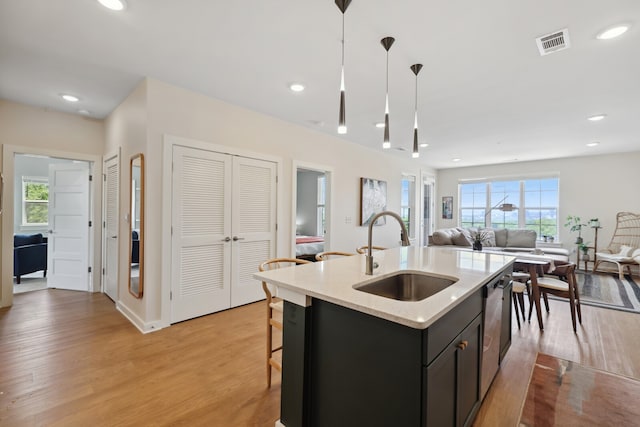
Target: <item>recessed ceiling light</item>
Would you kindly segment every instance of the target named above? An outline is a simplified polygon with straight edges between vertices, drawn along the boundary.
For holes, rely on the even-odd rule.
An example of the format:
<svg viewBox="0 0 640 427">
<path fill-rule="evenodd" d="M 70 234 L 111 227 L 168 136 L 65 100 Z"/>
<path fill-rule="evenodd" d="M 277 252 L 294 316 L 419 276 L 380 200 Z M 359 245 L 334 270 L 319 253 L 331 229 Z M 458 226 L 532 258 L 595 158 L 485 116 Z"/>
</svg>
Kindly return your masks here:
<svg viewBox="0 0 640 427">
<path fill-rule="evenodd" d="M 454 162 L 458 162 L 462 159 L 458 158 L 453 158 L 452 161 Z"/>
<path fill-rule="evenodd" d="M 79 98 L 75 96 L 67 94 L 61 94 L 61 97 L 65 100 L 69 102 L 78 102 L 79 100 Z"/>
<path fill-rule="evenodd" d="M 629 25 L 618 25 L 607 29 L 603 31 L 597 35 L 597 39 L 604 40 L 612 39 L 617 37 L 625 33 L 629 29 Z"/>
<path fill-rule="evenodd" d="M 422 143 L 421 142 L 420 147 L 427 147 L 428 145 L 428 143 Z"/>
<path fill-rule="evenodd" d="M 289 86 L 289 87 L 291 91 L 296 92 L 301 92 L 305 90 L 305 86 L 302 84 L 298 83 L 294 83 Z"/>
<path fill-rule="evenodd" d="M 592 121 L 599 121 L 603 119 L 608 115 L 604 114 L 598 114 L 600 115 L 596 115 L 588 117 L 587 120 Z"/>
<path fill-rule="evenodd" d="M 598 143 L 600 142 L 593 142 L 585 144 L 589 147 L 594 147 L 600 144 Z"/>
<path fill-rule="evenodd" d="M 78 113 L 84 115 L 89 115 L 92 113 L 88 110 L 84 109 L 80 109 L 79 111 L 78 109 Z"/>
<path fill-rule="evenodd" d="M 385 123 L 383 122 L 377 122 L 376 124 L 375 122 L 375 127 L 378 128 L 383 128 L 385 127 Z"/>
<path fill-rule="evenodd" d="M 126 5 L 125 1 L 123 0 L 98 0 L 100 4 L 101 4 L 105 7 L 111 10 L 117 11 L 121 11 L 125 9 Z"/>
</svg>

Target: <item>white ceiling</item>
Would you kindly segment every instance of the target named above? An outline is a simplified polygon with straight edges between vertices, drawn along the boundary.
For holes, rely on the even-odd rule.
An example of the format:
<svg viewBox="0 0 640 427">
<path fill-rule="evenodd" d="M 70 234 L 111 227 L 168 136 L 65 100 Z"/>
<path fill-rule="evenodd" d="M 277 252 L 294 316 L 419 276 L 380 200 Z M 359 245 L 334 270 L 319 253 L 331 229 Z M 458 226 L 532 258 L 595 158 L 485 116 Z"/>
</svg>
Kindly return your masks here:
<svg viewBox="0 0 640 427">
<path fill-rule="evenodd" d="M 128 0 L 128 9 L 120 13 L 107 10 L 94 0 L 0 0 L 0 98 L 72 113 L 85 108 L 96 118 L 106 117 L 145 76 L 151 77 L 344 139 L 381 150 L 383 130 L 373 126 L 384 118 L 385 52 L 379 40 L 387 35 L 397 38 L 389 54 L 392 145 L 408 151 L 389 150 L 389 155 L 411 156 L 415 78 L 408 66 L 417 62 L 424 64 L 419 80 L 419 111 L 420 141 L 429 143 L 418 161 L 433 167 L 443 168 L 639 150 L 640 141 L 640 0 L 495 0 L 473 1 L 451 0 L 354 0 L 345 15 L 346 41 L 345 68 L 348 135 L 337 135 L 340 67 L 341 14 L 333 0 Z M 538 52 L 534 38 L 564 28 L 569 30 L 572 48 L 542 57 Z M 624 36 L 606 42 L 594 38 L 604 28 L 624 21 L 633 25 Z M 59 99 L 59 93 L 74 93 L 82 99 L 75 106 Z M 287 89 L 291 82 L 302 82 L 308 89 L 297 95 Z M 598 113 L 607 113 L 607 119 L 594 123 L 585 118 Z M 585 147 L 591 141 L 601 142 L 596 148 Z"/>
</svg>

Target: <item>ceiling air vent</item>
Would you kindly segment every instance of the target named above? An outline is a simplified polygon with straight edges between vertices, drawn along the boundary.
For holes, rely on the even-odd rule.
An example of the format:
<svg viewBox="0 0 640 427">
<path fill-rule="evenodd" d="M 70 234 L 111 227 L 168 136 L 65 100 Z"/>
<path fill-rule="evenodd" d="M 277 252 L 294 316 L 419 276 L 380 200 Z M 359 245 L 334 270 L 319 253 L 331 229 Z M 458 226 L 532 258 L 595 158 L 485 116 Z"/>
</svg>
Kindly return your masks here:
<svg viewBox="0 0 640 427">
<path fill-rule="evenodd" d="M 568 29 L 563 29 L 547 35 L 542 36 L 536 39 L 536 43 L 538 47 L 539 51 L 542 56 L 562 50 L 566 49 L 570 47 L 570 41 L 569 36 Z"/>
</svg>

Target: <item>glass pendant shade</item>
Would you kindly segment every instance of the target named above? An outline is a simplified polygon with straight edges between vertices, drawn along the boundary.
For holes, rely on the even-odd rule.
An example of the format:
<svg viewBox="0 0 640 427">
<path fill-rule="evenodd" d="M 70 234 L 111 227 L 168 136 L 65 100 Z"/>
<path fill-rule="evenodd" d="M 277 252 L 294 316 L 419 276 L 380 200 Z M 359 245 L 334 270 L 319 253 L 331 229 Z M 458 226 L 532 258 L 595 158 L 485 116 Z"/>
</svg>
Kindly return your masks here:
<svg viewBox="0 0 640 427">
<path fill-rule="evenodd" d="M 345 95 L 344 66 L 344 15 L 352 0 L 335 0 L 335 3 L 342 13 L 342 31 L 341 48 L 342 46 L 341 55 L 341 72 L 340 95 L 340 100 L 339 115 L 338 128 L 337 130 L 339 134 L 347 134 L 346 116 Z"/>
<path fill-rule="evenodd" d="M 384 121 L 385 125 L 384 134 L 383 145 L 383 149 L 388 149 L 391 147 L 390 138 L 389 108 L 389 83 L 388 85 L 389 77 L 389 50 L 395 41 L 394 37 L 386 37 L 381 40 L 381 43 L 384 48 L 386 52 L 386 85 L 385 108 L 385 116 Z"/>
<path fill-rule="evenodd" d="M 415 88 L 415 105 L 414 128 L 413 143 L 412 158 L 419 158 L 418 128 L 418 110 L 417 106 L 418 92 L 418 75 L 422 68 L 422 64 L 413 64 L 410 68 L 416 77 Z"/>
<path fill-rule="evenodd" d="M 338 134 L 346 134 L 347 132 L 346 120 L 345 103 L 345 98 L 344 75 L 344 67 L 342 67 L 341 77 L 340 96 L 339 120 L 338 129 Z"/>
</svg>

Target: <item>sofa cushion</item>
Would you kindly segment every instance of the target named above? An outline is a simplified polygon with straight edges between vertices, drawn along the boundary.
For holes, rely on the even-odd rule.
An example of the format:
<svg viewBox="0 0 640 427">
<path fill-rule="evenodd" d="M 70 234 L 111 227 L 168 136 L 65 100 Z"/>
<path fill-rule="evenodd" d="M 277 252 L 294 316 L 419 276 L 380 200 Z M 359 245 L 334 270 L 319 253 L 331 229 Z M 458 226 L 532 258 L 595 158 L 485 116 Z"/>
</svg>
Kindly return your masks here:
<svg viewBox="0 0 640 427">
<path fill-rule="evenodd" d="M 14 247 L 30 245 L 35 244 L 39 244 L 43 243 L 43 236 L 40 232 L 36 234 L 28 235 L 14 235 Z"/>
<path fill-rule="evenodd" d="M 451 229 L 440 229 L 442 230 L 437 230 L 433 232 L 432 237 L 432 241 L 434 245 L 451 245 L 453 244 L 451 236 Z"/>
<path fill-rule="evenodd" d="M 503 229 L 493 229 L 495 236 L 495 246 L 502 247 L 506 247 L 507 245 L 507 235 L 508 233 L 507 229 L 501 228 Z"/>
<path fill-rule="evenodd" d="M 464 233 L 460 232 L 454 234 L 451 238 L 453 244 L 459 246 L 469 246 L 473 243 L 469 241 L 469 240 Z"/>
<path fill-rule="evenodd" d="M 536 240 L 537 234 L 534 230 L 516 229 L 507 229 L 507 242 L 506 247 L 536 247 Z"/>
</svg>

